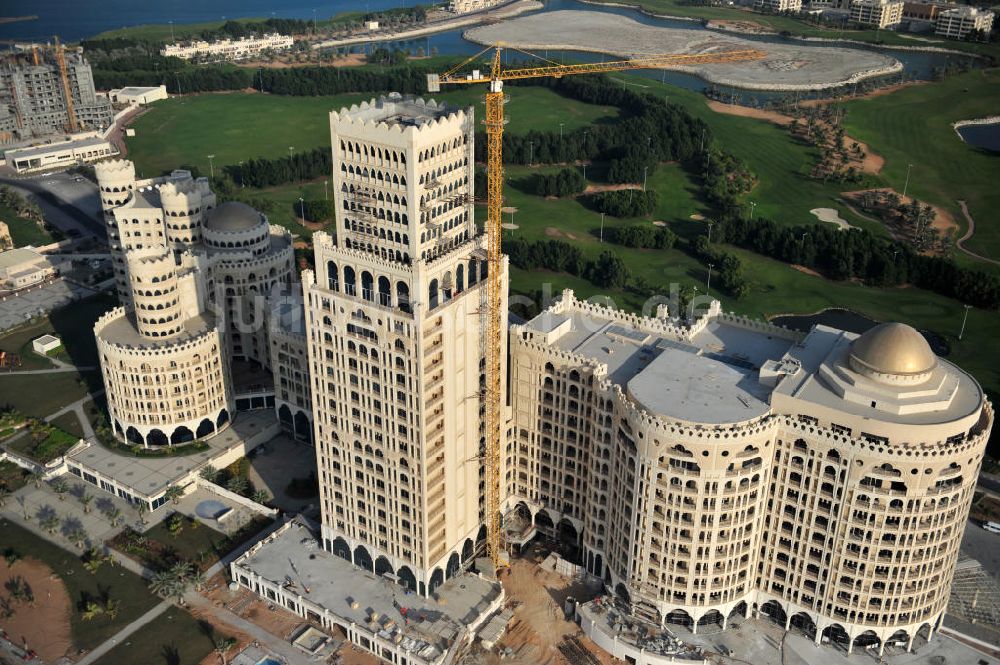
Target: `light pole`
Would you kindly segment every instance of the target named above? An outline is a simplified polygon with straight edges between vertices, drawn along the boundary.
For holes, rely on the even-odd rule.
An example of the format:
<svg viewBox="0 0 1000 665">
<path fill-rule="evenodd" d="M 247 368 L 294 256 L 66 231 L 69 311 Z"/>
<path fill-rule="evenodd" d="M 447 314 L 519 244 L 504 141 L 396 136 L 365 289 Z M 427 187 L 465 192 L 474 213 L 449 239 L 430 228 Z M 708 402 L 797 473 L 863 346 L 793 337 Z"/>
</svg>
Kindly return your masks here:
<svg viewBox="0 0 1000 665">
<path fill-rule="evenodd" d="M 563 131 L 564 123 L 560 122 L 559 124 L 560 128 L 560 139 L 562 142 L 563 136 Z"/>
<path fill-rule="evenodd" d="M 534 143 L 533 141 L 529 141 L 529 167 L 533 165 L 533 147 Z"/>
<path fill-rule="evenodd" d="M 304 199 L 303 197 L 299 197 L 300 207 L 300 215 L 304 223 L 305 220 L 304 209 Z"/>
<path fill-rule="evenodd" d="M 646 190 L 647 179 L 648 171 L 648 167 L 647 165 L 644 169 L 643 188 L 643 192 L 647 191 Z"/>
<path fill-rule="evenodd" d="M 324 181 L 324 200 L 328 200 L 328 184 L 329 182 L 326 178 Z"/>
<path fill-rule="evenodd" d="M 712 230 L 714 223 L 714 221 L 710 220 L 707 221 L 708 229 L 708 242 L 710 245 L 711 241 L 711 236 Z"/>
<path fill-rule="evenodd" d="M 603 230 L 605 215 L 602 211 L 601 215 L 600 236 L 600 243 L 603 243 Z"/>
<path fill-rule="evenodd" d="M 908 184 L 910 178 L 910 174 L 913 164 L 908 164 L 907 172 L 903 192 L 904 200 L 907 194 Z"/>
<path fill-rule="evenodd" d="M 214 178 L 214 165 L 213 161 L 215 156 L 214 154 L 208 154 L 207 157 L 210 163 L 210 176 L 213 180 Z"/>
<path fill-rule="evenodd" d="M 751 209 L 751 215 L 750 219 L 752 220 L 755 219 L 755 211 L 756 203 L 752 201 L 750 201 Z"/>
<path fill-rule="evenodd" d="M 710 285 L 711 281 L 712 271 L 714 264 L 710 263 L 708 265 L 708 274 L 706 286 L 706 294 L 710 294 Z"/>
<path fill-rule="evenodd" d="M 958 340 L 961 341 L 963 337 L 965 328 L 967 323 L 968 313 L 972 305 L 964 304 L 964 314 L 961 328 L 958 336 Z"/>
<path fill-rule="evenodd" d="M 241 159 L 238 163 L 239 167 L 240 179 L 240 184 L 241 188 L 244 188 L 244 180 L 242 168 L 243 161 Z"/>
<path fill-rule="evenodd" d="M 173 20 L 171 20 L 167 22 L 170 24 L 171 34 L 171 42 L 174 43 L 176 42 L 174 34 L 173 24 Z"/>
</svg>

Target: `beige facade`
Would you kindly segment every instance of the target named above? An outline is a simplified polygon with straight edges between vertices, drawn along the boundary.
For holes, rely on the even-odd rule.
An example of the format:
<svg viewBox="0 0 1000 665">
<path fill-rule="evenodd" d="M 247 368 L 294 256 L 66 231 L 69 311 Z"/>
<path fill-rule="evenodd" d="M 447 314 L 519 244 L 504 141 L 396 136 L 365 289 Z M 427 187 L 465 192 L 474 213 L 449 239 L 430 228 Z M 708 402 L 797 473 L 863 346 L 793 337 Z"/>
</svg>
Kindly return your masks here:
<svg viewBox="0 0 1000 665">
<path fill-rule="evenodd" d="M 393 572 L 402 584 L 425 596 L 470 561 L 481 537 L 480 372 L 484 355 L 479 333 L 485 269 L 483 240 L 476 232 L 472 209 L 474 124 L 471 109 L 457 110 L 395 95 L 331 113 L 337 236 L 314 234 L 316 275 L 303 272 L 316 443 L 322 502 L 322 532 L 324 548 L 376 573 Z"/>
<path fill-rule="evenodd" d="M 255 57 L 265 52 L 287 50 L 293 45 L 294 41 L 292 37 L 275 33 L 238 39 L 223 39 L 210 42 L 202 40 L 185 43 L 166 45 L 161 51 L 161 55 L 168 57 L 173 57 L 204 62 L 217 61 L 238 61 Z"/>
<path fill-rule="evenodd" d="M 514 434 L 508 447 L 508 542 L 528 539 L 540 530 L 577 549 L 586 570 L 602 578 L 635 613 L 652 624 L 725 625 L 731 615 L 768 614 L 790 626 L 793 619 L 815 635 L 855 646 L 911 641 L 936 629 L 947 604 L 953 568 L 993 417 L 991 406 L 973 377 L 934 355 L 921 335 L 907 326 L 887 323 L 859 337 L 819 325 L 806 335 L 719 312 L 717 303 L 691 326 L 666 317 L 642 318 L 579 302 L 566 291 L 556 304 L 528 323 L 512 327 L 510 389 Z"/>
<path fill-rule="evenodd" d="M 971 33 L 976 32 L 987 34 L 991 32 L 994 20 L 994 12 L 967 6 L 962 6 L 941 11 L 937 14 L 935 25 L 935 33 L 940 36 L 958 39 L 963 39 Z"/>
<path fill-rule="evenodd" d="M 95 327 L 114 433 L 137 445 L 172 445 L 212 435 L 231 420 L 235 404 L 230 362 L 243 359 L 271 368 L 271 351 L 268 337 L 272 295 L 290 287 L 293 275 L 293 253 L 290 234 L 282 227 L 270 227 L 265 216 L 240 202 L 218 204 L 206 178 L 194 179 L 188 171 L 176 171 L 164 178 L 137 180 L 131 161 L 98 163 L 96 170 L 120 298 L 125 305 L 103 316 Z"/>
<path fill-rule="evenodd" d="M 799 12 L 802 8 L 802 0 L 755 0 L 754 7 L 759 10 L 765 10 L 775 12 Z"/>
<path fill-rule="evenodd" d="M 904 3 L 900 0 L 853 0 L 850 4 L 850 16 L 852 21 L 860 24 L 873 26 L 877 28 L 889 28 L 897 26 L 902 20 Z"/>
</svg>

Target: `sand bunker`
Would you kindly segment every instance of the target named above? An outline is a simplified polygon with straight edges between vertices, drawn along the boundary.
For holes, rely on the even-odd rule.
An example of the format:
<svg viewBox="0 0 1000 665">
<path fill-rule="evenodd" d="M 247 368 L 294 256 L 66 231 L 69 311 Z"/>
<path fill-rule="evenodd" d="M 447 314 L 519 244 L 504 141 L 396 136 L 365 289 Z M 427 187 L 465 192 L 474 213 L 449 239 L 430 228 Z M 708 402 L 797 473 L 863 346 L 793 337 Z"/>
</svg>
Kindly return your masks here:
<svg viewBox="0 0 1000 665">
<path fill-rule="evenodd" d="M 502 223 L 501 226 L 503 229 L 510 230 L 514 230 L 519 229 L 519 225 L 512 223 Z"/>
<path fill-rule="evenodd" d="M 43 662 L 54 663 L 71 651 L 72 645 L 69 620 L 71 607 L 69 596 L 62 582 L 49 567 L 34 559 L 23 559 L 11 566 L 0 558 L 0 578 L 6 584 L 9 580 L 19 578 L 29 589 L 34 601 L 14 601 L 6 588 L 0 593 L 5 603 L 9 603 L 14 611 L 13 616 L 0 620 L 0 625 L 7 633 L 10 640 L 18 646 L 34 650 Z"/>
<path fill-rule="evenodd" d="M 818 208 L 810 210 L 810 212 L 821 221 L 831 223 L 837 225 L 840 230 L 846 230 L 852 228 L 848 222 L 839 216 L 839 212 L 835 209 L 829 208 Z"/>
<path fill-rule="evenodd" d="M 713 83 L 751 89 L 800 90 L 829 88 L 854 82 L 865 78 L 901 71 L 903 64 L 890 56 L 866 50 L 836 47 L 765 43 L 710 31 L 647 25 L 625 16 L 593 11 L 562 10 L 517 18 L 468 30 L 464 37 L 486 46 L 500 42 L 512 47 L 527 49 L 553 49 L 600 52 L 622 57 L 630 57 L 662 53 L 697 54 L 729 50 L 762 49 L 769 55 L 758 61 L 669 68 L 691 73 Z"/>
</svg>

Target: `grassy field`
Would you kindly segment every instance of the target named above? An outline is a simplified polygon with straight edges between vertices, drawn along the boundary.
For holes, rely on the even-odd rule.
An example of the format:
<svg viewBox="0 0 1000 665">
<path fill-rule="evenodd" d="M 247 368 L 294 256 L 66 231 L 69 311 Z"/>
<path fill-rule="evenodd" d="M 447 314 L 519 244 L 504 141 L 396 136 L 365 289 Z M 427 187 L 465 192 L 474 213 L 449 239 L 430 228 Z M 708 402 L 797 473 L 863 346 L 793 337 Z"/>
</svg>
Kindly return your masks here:
<svg viewBox="0 0 1000 665">
<path fill-rule="evenodd" d="M 167 42 L 180 39 L 188 39 L 209 30 L 218 30 L 226 21 L 215 21 L 195 23 L 161 24 L 145 24 L 106 31 L 96 35 L 91 39 L 108 39 L 125 38 L 141 40 Z M 357 20 L 363 17 L 364 12 L 343 12 L 326 18 L 320 17 L 317 21 L 317 28 L 321 31 L 352 20 Z M 247 23 L 265 21 L 269 17 L 253 17 L 247 18 L 231 19 L 236 22 Z M 311 24 L 313 17 L 307 17 Z"/>
<path fill-rule="evenodd" d="M 7 223 L 15 247 L 21 247 L 27 245 L 39 246 L 53 242 L 52 236 L 46 231 L 42 229 L 33 221 L 19 216 L 9 207 L 0 204 L 0 221 Z"/>
<path fill-rule="evenodd" d="M 209 174 L 210 166 L 207 155 L 214 154 L 215 168 L 256 157 L 276 158 L 286 156 L 290 145 L 300 152 L 330 145 L 329 111 L 372 98 L 370 94 L 353 94 L 311 97 L 278 96 L 255 93 L 233 93 L 177 97 L 154 103 L 149 112 L 132 123 L 137 135 L 127 140 L 129 158 L 135 162 L 139 173 L 148 177 L 186 166 L 197 166 L 203 174 Z M 509 105 L 512 121 L 508 127 L 509 131 L 522 132 L 531 129 L 558 130 L 561 121 L 566 131 L 595 123 L 609 121 L 617 116 L 617 108 L 577 103 L 566 99 L 545 88 L 520 87 Z M 477 105 L 477 117 L 482 115 L 481 90 L 460 90 L 436 95 L 435 98 L 460 106 Z"/>
<path fill-rule="evenodd" d="M 20 437 L 6 446 L 12 451 L 32 459 L 42 464 L 46 464 L 61 456 L 78 442 L 79 437 L 73 435 L 56 427 L 52 430 L 47 438 L 41 441 L 35 442 L 30 435 Z"/>
<path fill-rule="evenodd" d="M 94 324 L 99 317 L 117 304 L 116 299 L 103 295 L 97 295 L 55 310 L 44 317 L 32 321 L 6 332 L 0 335 L 0 350 L 20 353 L 22 357 L 22 370 L 52 368 L 51 361 L 35 353 L 31 347 L 31 341 L 44 334 L 52 334 L 61 338 L 66 354 L 59 357 L 69 360 L 79 366 L 95 366 L 98 360 L 93 330 Z"/>
<path fill-rule="evenodd" d="M 0 520 L 0 528 L 4 535 L 4 542 L 24 556 L 36 559 L 48 566 L 61 578 L 66 587 L 72 604 L 70 620 L 74 645 L 81 649 L 91 650 L 116 633 L 127 624 L 153 607 L 159 601 L 148 591 L 146 583 L 142 578 L 117 566 L 104 565 L 94 574 L 85 569 L 78 555 L 63 549 L 6 520 Z M 121 603 L 120 610 L 116 618 L 112 620 L 103 614 L 86 622 L 81 615 L 84 605 L 91 600 L 99 601 L 106 598 L 115 599 Z"/>
<path fill-rule="evenodd" d="M 48 374 L 32 374 L 0 373 L 0 405 L 9 405 L 26 415 L 38 418 L 44 418 L 59 410 L 65 405 L 83 398 L 90 392 L 103 387 L 100 370 L 81 372 L 64 372 Z"/>
<path fill-rule="evenodd" d="M 966 225 L 956 200 L 965 200 L 977 225 L 975 234 L 966 246 L 980 254 L 993 257 L 1000 255 L 1000 224 L 995 217 L 1000 205 L 1000 190 L 996 185 L 1000 169 L 1000 157 L 978 150 L 962 141 L 950 125 L 955 121 L 995 115 L 1000 107 L 1000 69 L 976 71 L 950 78 L 932 85 L 913 86 L 884 96 L 847 102 L 846 128 L 850 135 L 869 144 L 872 149 L 887 159 L 882 174 L 887 183 L 899 191 L 903 190 L 908 164 L 913 164 L 907 193 L 947 208 L 964 229 Z"/>
<path fill-rule="evenodd" d="M 215 631 L 213 626 L 204 620 L 197 620 L 188 612 L 176 607 L 170 607 L 167 611 L 131 635 L 123 642 L 96 661 L 96 665 L 197 665 L 214 651 L 216 640 L 226 639 L 226 635 Z M 226 656 L 233 656 L 236 651 L 230 651 Z"/>
<path fill-rule="evenodd" d="M 920 35 L 920 41 L 908 38 L 904 34 L 886 30 L 854 29 L 842 29 L 839 25 L 827 27 L 816 26 L 790 16 L 758 13 L 736 7 L 706 6 L 686 3 L 681 0 L 628 0 L 624 3 L 617 0 L 594 0 L 610 4 L 625 4 L 642 8 L 651 13 L 666 16 L 695 18 L 705 20 L 723 20 L 755 23 L 776 32 L 805 37 L 819 37 L 829 39 L 845 39 L 894 46 L 930 46 L 953 49 L 981 55 L 999 55 L 1000 51 L 996 44 L 979 44 Z"/>
</svg>

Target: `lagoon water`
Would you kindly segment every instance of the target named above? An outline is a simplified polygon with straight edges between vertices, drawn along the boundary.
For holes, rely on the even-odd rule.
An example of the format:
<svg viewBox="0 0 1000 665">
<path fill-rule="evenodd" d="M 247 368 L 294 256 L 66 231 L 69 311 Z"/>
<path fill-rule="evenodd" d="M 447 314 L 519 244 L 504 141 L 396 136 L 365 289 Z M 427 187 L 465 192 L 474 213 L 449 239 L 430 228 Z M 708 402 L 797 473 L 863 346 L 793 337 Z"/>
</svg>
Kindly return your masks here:
<svg viewBox="0 0 1000 665">
<path fill-rule="evenodd" d="M 974 125 L 966 125 L 958 128 L 958 131 L 964 141 L 968 144 L 988 151 L 1000 153 L 1000 122 L 995 123 Z"/>
</svg>

